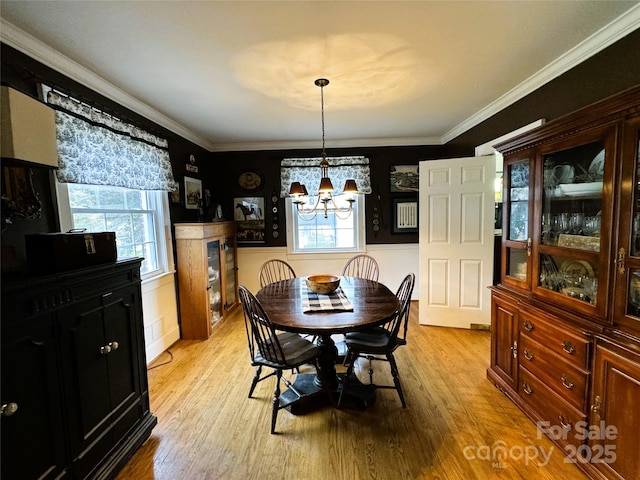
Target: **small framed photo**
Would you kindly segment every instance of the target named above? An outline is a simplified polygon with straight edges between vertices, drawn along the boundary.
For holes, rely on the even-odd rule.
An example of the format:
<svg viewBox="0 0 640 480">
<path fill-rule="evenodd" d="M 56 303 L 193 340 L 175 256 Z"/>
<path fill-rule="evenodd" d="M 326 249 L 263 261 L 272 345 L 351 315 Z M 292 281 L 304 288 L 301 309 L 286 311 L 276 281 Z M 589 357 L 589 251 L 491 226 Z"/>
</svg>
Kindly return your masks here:
<svg viewBox="0 0 640 480">
<path fill-rule="evenodd" d="M 393 233 L 414 233 L 418 232 L 418 202 L 417 198 L 397 198 L 393 200 Z"/>
<path fill-rule="evenodd" d="M 180 204 L 181 202 L 181 197 L 180 184 L 176 182 L 176 190 L 169 192 L 169 198 L 172 204 Z"/>
<path fill-rule="evenodd" d="M 400 193 L 419 192 L 419 165 L 396 165 L 390 167 L 390 193 Z"/>
<path fill-rule="evenodd" d="M 200 179 L 196 179 L 189 177 L 184 176 L 185 202 L 185 209 L 198 209 L 201 201 L 203 197 L 202 186 L 202 182 Z"/>
</svg>

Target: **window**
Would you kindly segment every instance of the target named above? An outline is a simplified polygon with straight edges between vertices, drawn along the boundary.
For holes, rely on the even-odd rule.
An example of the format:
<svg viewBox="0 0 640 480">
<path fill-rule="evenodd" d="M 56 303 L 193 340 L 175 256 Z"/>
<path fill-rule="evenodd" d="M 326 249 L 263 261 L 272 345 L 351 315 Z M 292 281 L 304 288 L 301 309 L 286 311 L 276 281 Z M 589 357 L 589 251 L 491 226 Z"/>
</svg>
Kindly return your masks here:
<svg viewBox="0 0 640 480">
<path fill-rule="evenodd" d="M 147 191 L 100 185 L 68 184 L 56 182 L 63 231 L 74 229 L 84 229 L 88 232 L 112 231 L 116 233 L 118 259 L 137 257 L 143 257 L 141 272 L 143 279 L 150 277 L 167 270 L 167 260 L 165 238 L 163 232 L 165 206 L 167 194 L 161 191 Z"/>
<path fill-rule="evenodd" d="M 287 211 L 289 214 L 287 234 L 287 244 L 290 253 L 349 252 L 359 252 L 364 251 L 365 238 L 364 205 L 364 195 L 358 195 L 351 214 L 346 214 L 329 210 L 326 219 L 322 211 L 318 211 L 310 215 L 299 215 L 296 206 L 290 198 L 286 198 Z M 342 196 L 335 196 L 334 199 L 340 207 L 346 206 L 346 202 Z M 311 197 L 309 201 L 314 202 L 317 197 Z"/>
</svg>

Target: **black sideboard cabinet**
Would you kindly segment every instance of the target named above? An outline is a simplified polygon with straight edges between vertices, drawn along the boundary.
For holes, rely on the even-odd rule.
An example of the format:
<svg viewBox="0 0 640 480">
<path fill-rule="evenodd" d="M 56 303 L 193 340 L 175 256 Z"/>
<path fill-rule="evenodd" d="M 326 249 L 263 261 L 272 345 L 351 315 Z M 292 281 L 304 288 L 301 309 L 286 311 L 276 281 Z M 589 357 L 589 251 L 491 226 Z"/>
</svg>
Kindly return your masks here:
<svg viewBox="0 0 640 480">
<path fill-rule="evenodd" d="M 132 259 L 105 265 L 46 276 L 8 280 L 3 278 L 2 286 L 1 417 L 1 476 L 3 480 L 58 479 L 112 479 L 150 434 L 157 422 L 156 417 L 150 412 L 142 315 L 140 268 L 141 259 Z"/>
</svg>

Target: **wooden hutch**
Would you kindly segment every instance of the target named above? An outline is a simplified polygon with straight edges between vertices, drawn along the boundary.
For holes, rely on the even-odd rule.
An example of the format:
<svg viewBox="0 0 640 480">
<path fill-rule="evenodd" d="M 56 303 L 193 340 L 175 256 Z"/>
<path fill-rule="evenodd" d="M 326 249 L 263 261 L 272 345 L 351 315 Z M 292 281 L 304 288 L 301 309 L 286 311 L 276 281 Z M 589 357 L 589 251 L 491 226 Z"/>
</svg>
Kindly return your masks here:
<svg viewBox="0 0 640 480">
<path fill-rule="evenodd" d="M 487 377 L 546 432 L 556 445 L 592 479 L 637 479 L 640 471 L 640 278 L 640 85 L 545 125 L 497 147 L 504 156 L 504 197 L 500 284 L 492 288 L 492 327 L 491 362 Z"/>
</svg>

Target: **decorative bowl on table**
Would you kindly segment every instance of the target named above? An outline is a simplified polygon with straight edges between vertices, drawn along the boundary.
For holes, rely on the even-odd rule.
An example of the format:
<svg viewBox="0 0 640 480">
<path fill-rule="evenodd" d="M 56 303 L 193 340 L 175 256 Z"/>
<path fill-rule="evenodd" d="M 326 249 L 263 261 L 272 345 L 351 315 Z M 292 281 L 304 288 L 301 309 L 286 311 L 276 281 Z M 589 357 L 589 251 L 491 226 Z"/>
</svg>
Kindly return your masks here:
<svg viewBox="0 0 640 480">
<path fill-rule="evenodd" d="M 329 294 L 335 291 L 339 287 L 340 281 L 340 277 L 334 275 L 324 274 L 317 275 L 311 275 L 306 278 L 306 282 L 307 286 L 312 292 L 320 294 Z"/>
</svg>

